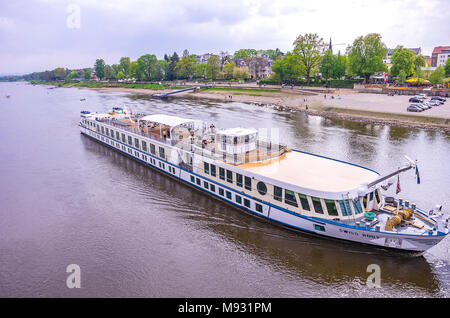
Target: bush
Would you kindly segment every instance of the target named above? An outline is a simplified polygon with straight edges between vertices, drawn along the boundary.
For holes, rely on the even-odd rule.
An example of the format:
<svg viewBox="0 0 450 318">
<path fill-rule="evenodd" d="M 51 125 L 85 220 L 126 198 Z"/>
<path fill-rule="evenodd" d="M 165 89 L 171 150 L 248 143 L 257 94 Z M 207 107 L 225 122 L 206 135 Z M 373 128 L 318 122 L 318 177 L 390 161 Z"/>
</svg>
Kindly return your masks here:
<svg viewBox="0 0 450 318">
<path fill-rule="evenodd" d="M 311 79 L 309 86 L 314 87 L 321 87 L 344 88 L 353 88 L 355 83 L 359 83 L 359 80 L 331 80 L 327 81 L 322 79 Z M 260 84 L 273 85 L 282 85 L 281 81 L 274 79 L 264 79 L 260 80 Z M 285 81 L 285 84 L 289 85 L 302 86 L 307 86 L 307 81 L 301 81 L 295 80 L 297 81 Z"/>
</svg>

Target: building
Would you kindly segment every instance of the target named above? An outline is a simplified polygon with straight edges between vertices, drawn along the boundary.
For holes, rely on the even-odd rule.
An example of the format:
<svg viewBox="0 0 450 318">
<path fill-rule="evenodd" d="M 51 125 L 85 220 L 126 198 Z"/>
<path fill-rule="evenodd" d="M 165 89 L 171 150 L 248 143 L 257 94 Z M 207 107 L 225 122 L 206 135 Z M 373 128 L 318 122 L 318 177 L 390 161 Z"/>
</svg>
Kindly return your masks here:
<svg viewBox="0 0 450 318">
<path fill-rule="evenodd" d="M 269 58 L 265 57 L 261 57 L 257 56 L 258 57 L 253 57 L 248 60 L 248 66 L 250 75 L 252 79 L 260 79 L 269 77 L 272 73 L 272 69 L 271 67 L 273 63 L 273 60 Z"/>
<path fill-rule="evenodd" d="M 435 47 L 432 53 L 432 61 L 431 66 L 433 67 L 444 66 L 446 62 L 446 61 L 450 56 L 450 46 L 438 46 L 440 47 Z"/>
<path fill-rule="evenodd" d="M 196 55 L 195 58 L 198 64 L 199 63 L 207 63 L 208 59 L 212 56 L 215 55 L 211 53 L 207 53 L 200 55 Z"/>
</svg>

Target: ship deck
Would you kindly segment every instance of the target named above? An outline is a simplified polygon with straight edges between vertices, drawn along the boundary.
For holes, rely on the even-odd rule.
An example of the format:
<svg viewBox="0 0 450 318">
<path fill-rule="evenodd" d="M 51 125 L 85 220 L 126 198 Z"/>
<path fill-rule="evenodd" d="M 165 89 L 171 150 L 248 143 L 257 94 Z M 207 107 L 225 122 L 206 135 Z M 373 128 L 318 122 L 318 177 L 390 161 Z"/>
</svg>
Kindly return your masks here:
<svg viewBox="0 0 450 318">
<path fill-rule="evenodd" d="M 239 168 L 293 185 L 318 191 L 329 192 L 341 192 L 358 188 L 361 184 L 368 183 L 377 179 L 379 175 L 375 172 L 362 167 L 343 162 L 310 154 L 294 151 L 290 151 L 277 159 L 267 162 L 244 164 L 239 165 Z"/>
</svg>

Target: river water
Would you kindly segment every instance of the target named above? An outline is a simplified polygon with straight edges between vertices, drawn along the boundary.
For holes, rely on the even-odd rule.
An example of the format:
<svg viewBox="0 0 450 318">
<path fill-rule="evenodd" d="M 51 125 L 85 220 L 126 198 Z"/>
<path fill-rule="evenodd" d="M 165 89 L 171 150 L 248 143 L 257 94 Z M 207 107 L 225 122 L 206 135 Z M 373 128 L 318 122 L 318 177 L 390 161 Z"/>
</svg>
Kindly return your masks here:
<svg viewBox="0 0 450 318">
<path fill-rule="evenodd" d="M 23 83 L 1 83 L 0 91 L 0 297 L 450 297 L 450 238 L 420 255 L 411 255 L 293 232 L 257 219 L 164 176 L 80 134 L 78 126 L 80 110 L 102 111 L 127 104 L 135 112 L 157 112 L 214 122 L 217 127 L 279 128 L 281 141 L 294 148 L 359 164 L 386 174 L 404 164 L 403 154 L 418 160 L 422 184 L 417 185 L 412 171 L 401 176 L 401 196 L 428 210 L 436 204 L 442 204 L 446 210 L 450 209 L 450 135 L 440 132 L 331 120 L 263 105 L 175 98 L 168 101 L 152 100 L 146 96 L 126 93 L 106 93 L 83 89 L 34 86 Z M 68 264 L 78 264 L 81 270 L 81 288 L 69 289 L 66 285 Z M 381 270 L 381 288 L 370 288 L 366 285 L 368 264 L 378 264 Z M 388 192 L 393 195 L 395 183 Z"/>
</svg>

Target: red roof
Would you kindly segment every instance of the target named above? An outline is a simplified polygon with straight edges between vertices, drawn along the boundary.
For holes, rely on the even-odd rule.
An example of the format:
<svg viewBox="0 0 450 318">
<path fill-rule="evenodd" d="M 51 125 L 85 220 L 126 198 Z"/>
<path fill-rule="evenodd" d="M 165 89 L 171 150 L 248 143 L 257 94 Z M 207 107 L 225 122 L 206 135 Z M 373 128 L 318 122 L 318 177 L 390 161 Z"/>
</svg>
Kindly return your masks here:
<svg viewBox="0 0 450 318">
<path fill-rule="evenodd" d="M 438 46 L 440 47 L 435 47 L 432 53 L 433 54 L 439 54 L 443 51 L 441 50 L 450 50 L 450 46 Z"/>
</svg>

